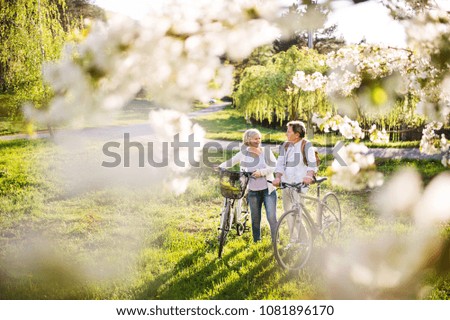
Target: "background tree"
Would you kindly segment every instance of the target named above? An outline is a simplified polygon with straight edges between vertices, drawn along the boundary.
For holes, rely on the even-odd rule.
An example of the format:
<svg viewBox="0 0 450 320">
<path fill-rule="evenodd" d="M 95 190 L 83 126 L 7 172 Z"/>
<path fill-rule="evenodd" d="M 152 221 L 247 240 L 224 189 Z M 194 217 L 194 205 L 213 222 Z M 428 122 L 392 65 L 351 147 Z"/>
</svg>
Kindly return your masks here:
<svg viewBox="0 0 450 320">
<path fill-rule="evenodd" d="M 51 95 L 51 89 L 44 83 L 42 75 L 42 67 L 45 62 L 57 60 L 60 56 L 61 50 L 71 28 L 75 26 L 81 27 L 80 22 L 80 17 L 101 18 L 103 11 L 86 0 L 67 0 L 67 5 L 65 0 L 20 0 L 14 1 L 0 0 L 0 102 L 0 116 L 8 116 L 15 117 L 20 116 L 20 108 L 24 101 L 30 101 L 39 108 L 45 105 Z"/>
<path fill-rule="evenodd" d="M 286 121 L 297 119 L 301 119 L 307 122 L 309 127 L 311 127 L 311 120 L 314 111 L 325 109 L 323 111 L 329 110 L 331 106 L 325 96 L 322 92 L 304 92 L 292 85 L 292 80 L 296 71 L 301 70 L 307 73 L 312 73 L 316 71 L 325 72 L 326 68 L 320 61 L 325 58 L 314 50 L 303 48 L 302 50 L 293 45 L 289 50 L 274 55 L 272 60 L 265 65 L 261 66 L 253 66 L 245 69 L 242 79 L 234 96 L 237 107 L 242 109 L 247 117 L 253 117 L 258 121 L 262 121 L 266 120 L 270 123 L 275 122 L 282 123 Z"/>
<path fill-rule="evenodd" d="M 336 25 L 326 26 L 324 24 L 329 11 L 327 4 L 318 4 L 313 1 L 306 0 L 292 4 L 284 13 L 279 20 L 280 25 L 285 25 L 288 32 L 278 39 L 274 41 L 274 48 L 276 53 L 287 50 L 294 45 L 300 48 L 304 47 L 308 47 L 308 40 L 310 36 L 313 38 L 311 49 L 312 47 L 322 54 L 337 50 L 346 44 L 343 38 L 336 35 Z"/>
<path fill-rule="evenodd" d="M 55 1 L 43 0 L 24 0 L 12 1 L 0 0 L 1 5 L 0 18 L 0 92 L 13 98 L 12 109 L 8 110 L 9 115 L 17 114 L 21 102 L 26 100 L 33 101 L 39 108 L 50 93 L 48 88 L 44 83 L 42 77 L 42 66 L 44 62 L 58 59 L 65 39 L 65 33 L 61 25 L 62 16 Z M 64 9 L 65 5 L 63 1 L 58 1 L 58 5 Z"/>
<path fill-rule="evenodd" d="M 345 40 L 341 37 L 339 37 L 335 34 L 337 25 L 334 25 L 329 27 L 316 30 L 313 33 L 313 48 L 317 50 L 321 54 L 326 54 L 332 51 L 336 51 L 345 45 Z M 307 32 L 296 32 L 287 38 L 283 38 L 277 39 L 274 43 L 274 51 L 277 53 L 282 51 L 286 51 L 294 45 L 300 48 L 308 46 L 308 36 Z"/>
<path fill-rule="evenodd" d="M 274 49 L 272 45 L 267 45 L 255 49 L 249 57 L 239 62 L 229 62 L 234 66 L 233 79 L 233 93 L 237 90 L 245 69 L 254 66 L 263 66 L 270 62 L 274 54 Z"/>
<path fill-rule="evenodd" d="M 66 19 L 62 19 L 61 22 L 64 28 L 64 30 L 69 31 L 71 27 L 78 25 L 79 23 L 83 24 L 83 19 L 100 20 L 106 20 L 105 11 L 101 8 L 92 3 L 92 1 L 88 0 L 65 0 L 65 6 L 63 6 L 59 0 L 54 0 L 58 6 L 60 13 L 66 17 Z"/>
</svg>

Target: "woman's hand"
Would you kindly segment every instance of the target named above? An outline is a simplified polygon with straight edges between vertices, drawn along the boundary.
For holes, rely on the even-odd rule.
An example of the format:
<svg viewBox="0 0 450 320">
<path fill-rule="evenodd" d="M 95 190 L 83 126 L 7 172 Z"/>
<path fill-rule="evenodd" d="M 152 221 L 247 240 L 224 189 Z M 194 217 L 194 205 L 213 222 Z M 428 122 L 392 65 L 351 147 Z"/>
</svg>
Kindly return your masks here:
<svg viewBox="0 0 450 320">
<path fill-rule="evenodd" d="M 272 182 L 272 184 L 276 187 L 278 187 L 280 185 L 281 179 L 277 177 L 278 178 L 275 178 Z"/>
<path fill-rule="evenodd" d="M 252 177 L 257 178 L 263 177 L 262 176 L 262 175 L 260 171 L 259 170 L 255 171 L 252 175 Z"/>
<path fill-rule="evenodd" d="M 303 183 L 306 184 L 311 184 L 313 181 L 314 180 L 313 177 L 312 177 L 308 175 L 303 178 Z"/>
</svg>

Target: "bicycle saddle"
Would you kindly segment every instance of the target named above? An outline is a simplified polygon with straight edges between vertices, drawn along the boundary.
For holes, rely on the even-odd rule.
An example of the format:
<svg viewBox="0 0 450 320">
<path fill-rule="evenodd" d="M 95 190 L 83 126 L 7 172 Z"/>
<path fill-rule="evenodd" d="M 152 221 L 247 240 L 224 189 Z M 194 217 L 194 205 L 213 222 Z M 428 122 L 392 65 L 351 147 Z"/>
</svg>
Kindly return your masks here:
<svg viewBox="0 0 450 320">
<path fill-rule="evenodd" d="M 327 180 L 327 177 L 316 177 L 315 181 L 318 185 L 319 184 Z"/>
</svg>

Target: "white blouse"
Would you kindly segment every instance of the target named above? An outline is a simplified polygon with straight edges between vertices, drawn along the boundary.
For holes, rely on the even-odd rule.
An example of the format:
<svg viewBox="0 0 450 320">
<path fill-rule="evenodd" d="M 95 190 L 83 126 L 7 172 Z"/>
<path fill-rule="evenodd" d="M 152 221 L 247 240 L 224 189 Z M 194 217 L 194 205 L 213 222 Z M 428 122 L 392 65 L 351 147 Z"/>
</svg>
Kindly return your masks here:
<svg viewBox="0 0 450 320">
<path fill-rule="evenodd" d="M 252 167 L 254 169 L 255 165 L 257 165 L 257 160 L 253 157 L 249 155 L 249 151 L 245 149 L 245 152 L 240 151 L 230 159 L 226 161 L 219 165 L 220 168 L 230 168 L 240 162 L 241 170 L 248 172 L 253 172 Z M 274 176 L 273 174 L 275 169 L 276 159 L 272 151 L 268 148 L 264 149 L 260 156 L 264 159 L 265 164 L 265 168 L 257 169 L 260 171 L 261 175 L 265 177 L 269 194 L 276 189 L 271 183 L 266 181 L 274 181 Z M 265 154 L 264 150 L 269 150 L 269 154 Z"/>
</svg>

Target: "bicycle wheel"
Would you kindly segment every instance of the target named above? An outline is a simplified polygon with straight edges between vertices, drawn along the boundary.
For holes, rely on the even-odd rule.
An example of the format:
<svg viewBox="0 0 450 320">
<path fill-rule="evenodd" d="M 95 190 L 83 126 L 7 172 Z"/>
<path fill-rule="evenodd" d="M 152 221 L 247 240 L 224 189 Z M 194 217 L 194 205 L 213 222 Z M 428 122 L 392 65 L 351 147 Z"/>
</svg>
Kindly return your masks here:
<svg viewBox="0 0 450 320">
<path fill-rule="evenodd" d="M 219 239 L 219 246 L 218 257 L 221 258 L 222 256 L 223 249 L 226 241 L 227 236 L 232 224 L 232 216 L 230 208 L 230 203 L 228 200 L 221 215 L 221 221 Z"/>
<path fill-rule="evenodd" d="M 341 225 L 341 210 L 339 201 L 337 197 L 334 193 L 327 193 L 323 199 L 322 214 L 322 230 L 321 234 L 325 242 L 330 243 L 338 238 L 340 233 Z"/>
<path fill-rule="evenodd" d="M 302 268 L 307 262 L 311 254 L 313 245 L 313 233 L 312 228 L 308 220 L 294 209 L 283 214 L 279 220 L 276 233 L 276 240 L 274 243 L 274 249 L 275 257 L 278 262 L 283 268 L 291 270 L 297 270 Z"/>
<path fill-rule="evenodd" d="M 235 214 L 234 216 L 237 235 L 240 236 L 246 231 L 248 230 L 248 229 L 247 225 L 246 225 L 249 218 L 249 212 L 248 205 L 246 197 L 241 198 L 238 203 L 235 207 Z"/>
</svg>

